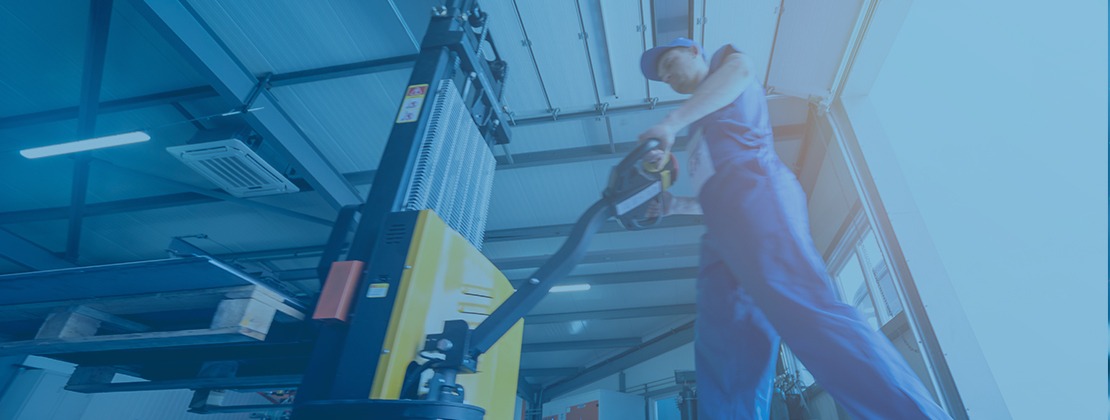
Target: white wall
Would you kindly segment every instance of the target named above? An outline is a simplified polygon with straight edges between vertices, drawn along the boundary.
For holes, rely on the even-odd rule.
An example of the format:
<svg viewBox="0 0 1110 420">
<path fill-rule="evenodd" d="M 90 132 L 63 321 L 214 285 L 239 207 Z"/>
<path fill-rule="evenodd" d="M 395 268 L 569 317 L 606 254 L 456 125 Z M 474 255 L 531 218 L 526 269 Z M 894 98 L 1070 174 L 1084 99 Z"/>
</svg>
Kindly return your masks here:
<svg viewBox="0 0 1110 420">
<path fill-rule="evenodd" d="M 1107 2 L 1077 1 L 1033 4 L 1002 1 L 972 2 L 946 1 L 914 2 L 868 97 L 844 100 L 854 126 L 858 114 L 874 113 L 882 127 L 866 131 L 886 134 L 858 139 L 866 155 L 886 147 L 903 176 L 902 192 L 880 186 L 880 195 L 908 194 L 917 205 L 914 215 L 893 214 L 918 218 L 934 249 L 914 251 L 915 243 L 905 243 L 911 267 L 917 256 L 934 252 L 973 330 L 1011 416 L 1016 419 L 1101 418 L 1107 414 L 1106 352 L 1107 272 Z M 973 418 L 992 418 L 990 413 L 972 413 Z"/>
</svg>

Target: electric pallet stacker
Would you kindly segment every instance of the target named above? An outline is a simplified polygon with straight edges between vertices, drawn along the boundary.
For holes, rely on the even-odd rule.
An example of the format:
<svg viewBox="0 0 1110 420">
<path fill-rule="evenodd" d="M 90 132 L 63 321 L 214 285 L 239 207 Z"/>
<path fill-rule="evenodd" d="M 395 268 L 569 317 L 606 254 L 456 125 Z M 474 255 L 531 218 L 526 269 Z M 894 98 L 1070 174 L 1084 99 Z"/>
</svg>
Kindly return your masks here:
<svg viewBox="0 0 1110 420">
<path fill-rule="evenodd" d="M 479 252 L 495 162 L 489 147 L 509 143 L 513 115 L 502 104 L 507 70 L 486 23 L 489 16 L 472 0 L 451 0 L 435 10 L 365 205 L 342 212 L 321 262 L 321 273 L 328 273 L 313 317 L 320 321 L 311 357 L 296 395 L 293 416 L 299 419 L 504 419 L 513 417 L 524 317 L 583 256 L 592 236 L 606 220 L 616 217 L 625 228 L 638 229 L 659 221 L 647 216 L 651 201 L 672 185 L 678 172 L 672 157 L 660 168 L 646 166 L 645 157 L 659 145 L 656 140 L 641 144 L 614 167 L 602 198 L 583 214 L 560 250 L 515 290 L 502 273 Z M 338 257 L 356 210 L 361 215 L 345 257 Z"/>
<path fill-rule="evenodd" d="M 472 329 L 473 320 L 449 319 L 442 323 L 441 332 L 419 336 L 437 309 L 418 290 L 435 293 L 427 287 L 445 286 L 454 277 L 458 282 L 474 281 L 460 277 L 470 274 L 505 279 L 484 257 L 447 228 L 429 211 L 397 213 L 390 220 L 405 225 L 405 220 L 416 222 L 416 231 L 434 232 L 430 234 L 415 233 L 413 242 L 395 241 L 399 247 L 410 249 L 403 270 L 410 272 L 397 287 L 409 298 L 393 309 L 392 345 L 383 351 L 372 398 L 349 398 L 298 402 L 294 412 L 296 418 L 361 419 L 466 419 L 501 418 L 513 409 L 521 340 L 520 320 L 582 259 L 593 236 L 607 220 L 614 217 L 628 230 L 640 229 L 657 223 L 660 217 L 648 215 L 653 203 L 674 182 L 677 169 L 672 155 L 661 170 L 653 170 L 644 157 L 660 143 L 652 140 L 640 145 L 612 169 L 609 184 L 602 197 L 580 217 L 561 248 L 514 291 L 485 289 L 491 298 L 504 300 Z M 439 303 L 458 303 L 462 308 L 466 297 L 487 296 L 473 291 L 478 285 L 457 283 L 453 286 L 464 299 L 457 301 L 442 297 Z M 446 246 L 472 250 L 455 259 L 437 258 Z M 396 256 L 398 251 L 381 242 L 382 252 Z M 479 265 L 488 264 L 477 270 L 463 268 L 466 264 Z M 418 277 L 423 277 L 423 286 L 416 285 Z M 484 363 L 479 370 L 479 358 L 484 355 Z"/>
</svg>

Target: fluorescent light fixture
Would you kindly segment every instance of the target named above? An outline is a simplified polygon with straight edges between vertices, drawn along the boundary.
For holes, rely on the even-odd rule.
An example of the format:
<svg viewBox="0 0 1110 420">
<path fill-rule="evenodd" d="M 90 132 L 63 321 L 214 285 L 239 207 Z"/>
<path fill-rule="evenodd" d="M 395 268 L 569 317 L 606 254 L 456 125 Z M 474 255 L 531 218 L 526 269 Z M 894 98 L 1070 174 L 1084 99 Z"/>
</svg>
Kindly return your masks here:
<svg viewBox="0 0 1110 420">
<path fill-rule="evenodd" d="M 19 152 L 22 156 L 31 159 L 73 153 L 116 146 L 147 141 L 151 138 L 145 132 L 137 131 L 127 133 L 71 142 L 22 150 Z"/>
<path fill-rule="evenodd" d="M 592 287 L 588 284 L 571 284 L 569 285 L 565 285 L 555 286 L 550 289 L 551 293 L 567 292 L 588 291 Z"/>
</svg>

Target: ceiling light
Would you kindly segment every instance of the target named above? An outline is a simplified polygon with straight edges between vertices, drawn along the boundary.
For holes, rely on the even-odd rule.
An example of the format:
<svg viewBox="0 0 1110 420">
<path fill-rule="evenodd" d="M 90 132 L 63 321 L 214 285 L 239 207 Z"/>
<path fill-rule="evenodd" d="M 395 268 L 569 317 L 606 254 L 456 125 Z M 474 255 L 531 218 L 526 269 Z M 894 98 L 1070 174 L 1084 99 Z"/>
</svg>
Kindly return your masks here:
<svg viewBox="0 0 1110 420">
<path fill-rule="evenodd" d="M 22 150 L 19 152 L 22 156 L 31 159 L 73 153 L 116 146 L 147 141 L 151 138 L 146 132 L 137 131 L 133 132 L 101 137 L 53 145 Z"/>
<path fill-rule="evenodd" d="M 588 291 L 592 287 L 588 284 L 572 284 L 570 285 L 565 285 L 555 286 L 550 289 L 551 293 L 567 292 Z"/>
</svg>

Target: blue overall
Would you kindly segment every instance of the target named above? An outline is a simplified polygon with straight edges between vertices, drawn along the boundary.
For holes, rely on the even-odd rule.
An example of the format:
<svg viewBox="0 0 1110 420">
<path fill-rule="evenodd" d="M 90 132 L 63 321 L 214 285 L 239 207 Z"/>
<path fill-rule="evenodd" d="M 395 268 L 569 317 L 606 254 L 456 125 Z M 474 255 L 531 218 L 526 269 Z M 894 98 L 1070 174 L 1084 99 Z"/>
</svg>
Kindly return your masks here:
<svg viewBox="0 0 1110 420">
<path fill-rule="evenodd" d="M 780 336 L 825 389 L 856 419 L 949 419 L 891 343 L 865 323 L 853 307 L 841 302 L 835 294 L 824 263 L 810 236 L 805 193 L 793 173 L 783 164 L 775 152 L 763 87 L 757 82 L 752 84 L 732 103 L 698 121 L 695 128 L 702 130 L 716 173 L 702 186 L 699 196 L 707 231 L 703 238 L 701 264 L 697 286 L 696 357 L 699 415 L 708 420 L 745 419 L 768 419 Z M 716 70 L 725 55 L 738 50 L 726 44 L 710 60 L 710 72 Z"/>
</svg>

